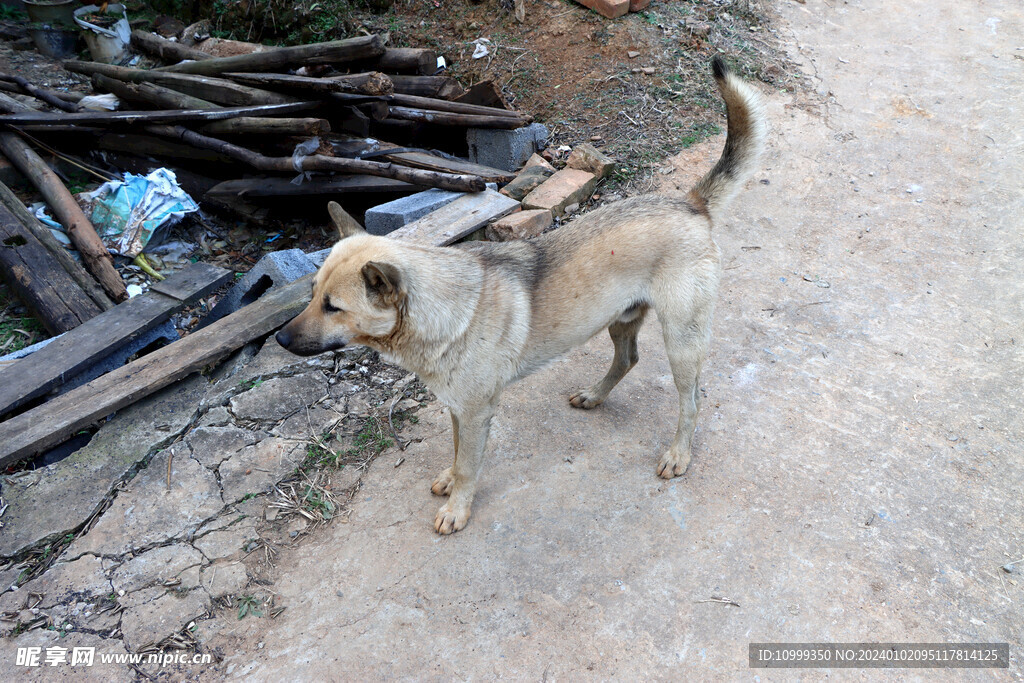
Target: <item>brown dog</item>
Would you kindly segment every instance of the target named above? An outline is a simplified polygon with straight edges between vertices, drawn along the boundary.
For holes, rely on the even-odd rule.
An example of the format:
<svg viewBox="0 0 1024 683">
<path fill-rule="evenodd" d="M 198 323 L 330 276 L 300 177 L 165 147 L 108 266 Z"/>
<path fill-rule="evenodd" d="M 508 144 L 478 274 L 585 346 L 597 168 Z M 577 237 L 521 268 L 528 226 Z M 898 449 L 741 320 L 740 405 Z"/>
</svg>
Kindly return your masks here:
<svg viewBox="0 0 1024 683">
<path fill-rule="evenodd" d="M 712 222 L 753 172 L 764 143 L 766 126 L 758 94 L 715 58 L 712 68 L 728 112 L 728 136 L 720 161 L 683 199 L 649 195 L 607 205 L 535 240 L 500 243 L 475 242 L 443 248 L 417 246 L 367 234 L 333 201 L 328 208 L 343 235 L 314 279 L 311 304 L 276 335 L 280 345 L 296 354 L 311 355 L 357 343 L 379 350 L 382 357 L 412 371 L 451 409 L 455 446 L 455 464 L 438 475 L 431 488 L 435 494 L 450 497 L 437 514 L 434 528 L 443 535 L 462 529 L 468 521 L 492 418 L 504 386 L 534 371 L 607 328 L 615 345 L 612 367 L 600 382 L 571 396 L 572 406 L 588 409 L 599 405 L 638 360 L 637 334 L 650 307 L 657 312 L 680 401 L 679 420 L 675 438 L 656 468 L 664 479 L 684 474 L 691 459 L 691 440 L 699 407 L 698 378 L 707 349 L 720 269 L 718 248 L 711 236 Z"/>
</svg>

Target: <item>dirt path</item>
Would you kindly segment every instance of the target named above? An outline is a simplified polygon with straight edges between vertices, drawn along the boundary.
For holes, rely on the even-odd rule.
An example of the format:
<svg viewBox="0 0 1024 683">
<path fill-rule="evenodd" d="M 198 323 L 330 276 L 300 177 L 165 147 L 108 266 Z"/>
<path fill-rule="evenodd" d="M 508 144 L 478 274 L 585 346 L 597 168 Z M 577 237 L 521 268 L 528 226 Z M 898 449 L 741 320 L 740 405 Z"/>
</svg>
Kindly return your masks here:
<svg viewBox="0 0 1024 683">
<path fill-rule="evenodd" d="M 685 477 L 666 483 L 653 476 L 656 456 L 671 438 L 676 400 L 656 323 L 647 324 L 639 364 L 601 409 L 586 414 L 568 408 L 568 394 L 605 371 L 611 346 L 604 338 L 509 391 L 493 430 L 489 458 L 469 528 L 440 539 L 430 525 L 440 501 L 429 494 L 429 480 L 451 460 L 447 419 L 437 407 L 422 412 L 418 437 L 396 469 L 397 455 L 380 457 L 365 478 L 349 523 L 332 525 L 305 548 L 280 555 L 275 590 L 286 609 L 276 620 L 223 618 L 201 624 L 198 637 L 227 657 L 210 675 L 258 679 L 498 678 L 559 679 L 661 676 L 678 680 L 749 673 L 746 645 L 759 641 L 1011 642 L 1011 677 L 1022 676 L 1024 562 L 1005 573 L 1000 566 L 1024 557 L 1022 354 L 1024 159 L 1020 131 L 1023 16 L 1019 2 L 808 2 L 780 6 L 793 34 L 792 51 L 821 97 L 814 103 L 774 94 L 769 107 L 773 128 L 766 164 L 717 233 L 726 267 L 693 463 Z M 718 154 L 713 144 L 690 156 Z M 707 601 L 724 595 L 740 606 Z"/>
</svg>

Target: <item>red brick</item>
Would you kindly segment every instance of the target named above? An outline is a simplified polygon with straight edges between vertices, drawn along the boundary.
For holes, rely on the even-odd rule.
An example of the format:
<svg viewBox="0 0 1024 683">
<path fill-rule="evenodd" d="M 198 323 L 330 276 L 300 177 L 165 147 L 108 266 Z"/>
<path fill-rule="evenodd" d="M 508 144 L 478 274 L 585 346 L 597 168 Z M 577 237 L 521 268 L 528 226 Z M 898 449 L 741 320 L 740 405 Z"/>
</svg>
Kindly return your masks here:
<svg viewBox="0 0 1024 683">
<path fill-rule="evenodd" d="M 581 203 L 587 200 L 591 195 L 598 182 L 598 178 L 592 173 L 576 169 L 566 168 L 556 173 L 526 196 L 522 202 L 523 209 L 547 209 L 555 216 L 561 216 L 564 212 L 565 207 L 574 203 Z"/>
<path fill-rule="evenodd" d="M 520 211 L 499 219 L 487 227 L 485 234 L 490 241 L 506 241 L 536 237 L 546 230 L 551 224 L 553 219 L 551 211 L 543 209 Z"/>
<path fill-rule="evenodd" d="M 616 18 L 625 15 L 629 10 L 630 0 L 575 0 L 580 4 L 589 8 L 608 18 Z"/>
</svg>

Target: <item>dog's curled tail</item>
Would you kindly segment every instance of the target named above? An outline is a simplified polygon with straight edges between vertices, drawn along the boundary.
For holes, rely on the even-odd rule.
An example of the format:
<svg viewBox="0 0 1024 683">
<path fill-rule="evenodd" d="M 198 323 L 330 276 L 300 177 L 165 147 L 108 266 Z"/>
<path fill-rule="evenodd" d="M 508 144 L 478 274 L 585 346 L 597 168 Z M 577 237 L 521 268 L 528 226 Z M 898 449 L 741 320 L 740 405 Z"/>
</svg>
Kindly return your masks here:
<svg viewBox="0 0 1024 683">
<path fill-rule="evenodd" d="M 729 70 L 724 60 L 719 56 L 715 56 L 712 62 L 713 73 L 727 109 L 728 129 L 724 150 L 716 165 L 690 190 L 689 199 L 699 209 L 705 209 L 713 220 L 729 203 L 735 194 L 756 170 L 763 149 L 767 131 L 762 99 L 758 92 Z"/>
</svg>

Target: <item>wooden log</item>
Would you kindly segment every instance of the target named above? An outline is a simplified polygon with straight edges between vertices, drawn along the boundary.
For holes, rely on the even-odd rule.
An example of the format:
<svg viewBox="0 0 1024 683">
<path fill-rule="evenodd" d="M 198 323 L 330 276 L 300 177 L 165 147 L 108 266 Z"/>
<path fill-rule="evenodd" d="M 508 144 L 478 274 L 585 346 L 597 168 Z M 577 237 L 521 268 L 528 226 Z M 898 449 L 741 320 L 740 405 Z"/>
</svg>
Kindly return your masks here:
<svg viewBox="0 0 1024 683">
<path fill-rule="evenodd" d="M 169 73 L 153 70 L 143 70 L 93 62 L 67 61 L 63 63 L 67 70 L 88 75 L 100 74 L 123 81 L 136 83 L 149 82 L 219 104 L 229 106 L 251 106 L 288 103 L 298 101 L 294 97 L 242 85 L 229 80 L 196 75 Z"/>
<path fill-rule="evenodd" d="M 382 177 L 353 175 L 328 178 L 315 178 L 296 185 L 286 178 L 274 177 L 231 180 L 220 183 L 209 190 L 205 197 L 218 198 L 243 198 L 315 196 L 355 193 L 413 192 L 426 188 L 401 181 Z"/>
<path fill-rule="evenodd" d="M 334 109 L 334 123 L 331 125 L 333 129 L 353 135 L 365 138 L 370 136 L 371 126 L 371 119 L 356 106 L 342 106 Z"/>
<path fill-rule="evenodd" d="M 221 108 L 217 104 L 168 88 L 151 83 L 134 83 L 123 81 L 97 73 L 92 76 L 93 86 L 98 90 L 115 94 L 119 98 L 127 102 L 137 102 L 163 109 L 195 109 L 204 110 Z"/>
<path fill-rule="evenodd" d="M 434 51 L 423 48 L 387 48 L 376 64 L 378 70 L 388 73 L 427 75 L 434 74 L 437 70 L 437 55 Z"/>
<path fill-rule="evenodd" d="M 35 86 L 21 76 L 6 74 L 0 74 L 0 80 L 7 82 L 13 83 L 19 87 L 23 92 L 61 110 L 71 112 L 78 111 L 80 107 L 76 104 L 58 96 L 55 92 Z"/>
<path fill-rule="evenodd" d="M 350 74 L 320 78 L 283 74 L 227 73 L 223 75 L 238 83 L 260 87 L 297 92 L 338 93 L 351 93 L 369 95 L 390 95 L 393 91 L 393 85 L 390 78 L 379 72 L 365 72 L 367 73 Z"/>
<path fill-rule="evenodd" d="M 114 304 L 98 284 L 55 238 L 48 227 L 31 214 L 25 206 L 10 189 L 7 185 L 0 183 L 0 201 L 36 238 L 48 250 L 61 266 L 98 307 L 102 311 L 110 310 Z"/>
<path fill-rule="evenodd" d="M 486 188 L 484 181 L 476 176 L 451 174 L 410 168 L 387 163 L 313 155 L 296 160 L 291 157 L 270 157 L 224 141 L 202 135 L 182 127 L 160 126 L 147 126 L 148 132 L 178 139 L 201 148 L 209 149 L 233 158 L 259 170 L 283 173 L 291 173 L 307 171 L 352 173 L 392 178 L 420 185 L 457 191 L 478 192 Z"/>
<path fill-rule="evenodd" d="M 77 124 L 91 126 L 143 125 L 201 121 L 217 121 L 242 116 L 276 115 L 311 109 L 320 105 L 316 102 L 294 102 L 285 104 L 231 107 L 208 110 L 163 110 L 102 112 L 84 111 L 68 113 L 35 112 L 4 115 L 0 116 L 0 124 L 16 125 L 23 124 Z"/>
<path fill-rule="evenodd" d="M 492 190 L 464 196 L 390 233 L 388 237 L 416 244 L 431 245 L 442 245 L 454 242 L 485 226 L 489 222 L 513 212 L 519 208 L 519 202 Z"/>
<path fill-rule="evenodd" d="M 129 154 L 141 154 L 152 157 L 215 164 L 227 166 L 237 166 L 237 160 L 206 149 L 201 149 L 191 145 L 173 142 L 165 138 L 148 135 L 130 133 L 128 134 L 111 132 L 98 136 L 93 144 L 100 149 Z"/>
<path fill-rule="evenodd" d="M 161 324 L 177 312 L 232 280 L 234 275 L 231 271 L 204 263 L 196 263 L 155 284 L 146 292 L 96 317 L 51 342 L 41 349 L 9 366 L 0 370 L 0 416 L 62 384 L 132 340 Z"/>
<path fill-rule="evenodd" d="M 51 400 L 45 404 L 0 423 L 0 467 L 25 458 L 62 442 L 80 429 L 169 385 L 221 359 L 251 340 L 268 334 L 298 314 L 310 299 L 312 275 L 308 275 L 267 294 L 240 310 L 171 344 Z"/>
<path fill-rule="evenodd" d="M 390 75 L 395 93 L 451 100 L 455 99 L 465 92 L 462 86 L 453 78 L 442 76 L 424 76 Z"/>
<path fill-rule="evenodd" d="M 15 293 L 50 333 L 56 335 L 75 328 L 102 312 L 98 307 L 52 256 L 51 252 L 4 206 L 0 204 L 0 273 Z"/>
<path fill-rule="evenodd" d="M 441 125 L 468 128 L 513 129 L 523 127 L 526 123 L 525 119 L 502 116 L 495 116 L 436 111 L 396 106 L 391 106 L 389 113 L 389 118 Z"/>
<path fill-rule="evenodd" d="M 178 42 L 170 41 L 156 34 L 140 30 L 132 30 L 130 44 L 135 49 L 157 57 L 168 63 L 175 63 L 187 60 L 199 61 L 213 59 L 211 55 L 194 48 L 186 46 Z"/>
<path fill-rule="evenodd" d="M 0 133 L 0 150 L 16 168 L 24 174 L 40 193 L 78 250 L 88 271 L 93 275 L 114 302 L 119 302 L 128 298 L 124 283 L 113 265 L 113 259 L 88 219 L 74 198 L 56 175 L 36 153 L 15 133 Z"/>
<path fill-rule="evenodd" d="M 531 122 L 533 117 L 517 112 L 493 107 L 476 105 L 453 101 L 402 94 L 396 94 L 387 99 L 390 104 L 427 110 L 510 118 L 523 120 L 523 126 Z"/>
<path fill-rule="evenodd" d="M 472 86 L 461 95 L 456 98 L 457 102 L 467 104 L 478 105 L 509 110 L 509 106 L 497 85 L 491 80 L 485 80 Z"/>
<path fill-rule="evenodd" d="M 232 119 L 206 124 L 198 129 L 203 135 L 257 135 L 280 136 L 296 136 L 305 137 L 322 135 L 331 132 L 331 125 L 326 119 L 312 118 L 273 118 L 240 117 Z"/>
<path fill-rule="evenodd" d="M 54 96 L 59 97 L 73 103 L 78 103 L 87 95 L 84 93 L 70 91 L 66 92 L 49 89 L 45 89 Z M 24 94 L 23 90 L 14 83 L 0 81 L 0 91 L 20 94 Z"/>
<path fill-rule="evenodd" d="M 166 67 L 161 67 L 161 71 L 190 74 L 217 75 L 229 72 L 274 72 L 286 67 L 314 64 L 343 63 L 379 56 L 385 51 L 381 37 L 372 35 L 307 45 L 285 47 L 249 54 L 183 63 Z"/>
</svg>

